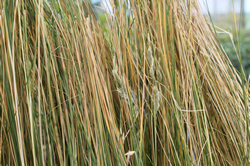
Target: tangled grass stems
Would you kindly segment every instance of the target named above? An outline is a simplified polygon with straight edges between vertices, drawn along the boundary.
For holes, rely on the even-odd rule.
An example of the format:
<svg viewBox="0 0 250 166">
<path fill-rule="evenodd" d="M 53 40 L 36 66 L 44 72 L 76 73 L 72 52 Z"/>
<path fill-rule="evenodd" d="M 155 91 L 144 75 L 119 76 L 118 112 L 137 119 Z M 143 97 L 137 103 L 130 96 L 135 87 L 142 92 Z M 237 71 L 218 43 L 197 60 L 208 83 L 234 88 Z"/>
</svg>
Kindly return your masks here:
<svg viewBox="0 0 250 166">
<path fill-rule="evenodd" d="M 112 14 L 107 16 L 107 22 L 102 28 L 99 24 L 90 3 L 77 0 L 73 2 L 64 0 L 27 0 L 23 1 L 3 0 L 0 4 L 0 137 L 0 163 L 11 165 L 248 165 L 249 139 L 249 84 L 243 70 L 239 76 L 218 42 L 214 27 L 203 17 L 196 0 L 157 0 L 153 1 L 143 0 L 130 0 L 126 2 L 110 0 L 112 7 Z"/>
</svg>

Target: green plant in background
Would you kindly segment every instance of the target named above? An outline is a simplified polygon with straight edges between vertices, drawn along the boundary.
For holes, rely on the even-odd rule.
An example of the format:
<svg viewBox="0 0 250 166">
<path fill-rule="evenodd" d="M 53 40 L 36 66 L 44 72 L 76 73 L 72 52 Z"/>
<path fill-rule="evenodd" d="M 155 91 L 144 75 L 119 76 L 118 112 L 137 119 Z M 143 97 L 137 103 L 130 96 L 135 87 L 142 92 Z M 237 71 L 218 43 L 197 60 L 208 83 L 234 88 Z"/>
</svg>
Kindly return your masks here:
<svg viewBox="0 0 250 166">
<path fill-rule="evenodd" d="M 235 21 L 233 18 L 235 17 L 237 25 L 236 25 L 239 30 L 239 24 L 241 24 L 241 19 L 240 15 L 237 15 L 232 12 L 226 15 L 215 15 L 211 18 L 216 26 L 226 30 L 228 32 L 224 33 L 220 33 L 221 30 L 218 30 L 217 36 L 220 43 L 221 44 L 232 63 L 237 70 L 240 71 L 240 63 L 237 54 L 239 50 L 238 49 L 238 44 L 235 26 Z M 250 33 L 249 28 L 250 18 L 250 14 L 245 14 L 245 22 L 246 26 L 245 27 L 241 27 L 241 31 L 238 31 L 240 42 L 239 40 L 240 45 L 240 49 L 241 53 L 243 66 L 245 70 L 247 76 L 249 76 L 250 72 Z"/>
<path fill-rule="evenodd" d="M 129 3 L 116 0 L 112 5 L 114 15 L 101 16 L 98 21 L 89 2 L 77 0 L 73 1 L 57 0 L 31 0 L 19 1 L 1 0 L 0 5 L 0 140 L 0 162 L 4 165 L 249 165 L 249 87 L 242 69 L 240 77 L 222 49 L 213 29 L 213 25 L 208 24 L 201 12 L 197 0 L 130 0 Z M 127 11 L 130 7 L 132 14 L 128 16 Z"/>
<path fill-rule="evenodd" d="M 239 60 L 236 54 L 237 54 L 237 49 L 235 49 L 234 45 L 237 46 L 237 42 L 236 38 L 235 29 L 232 34 L 232 36 L 234 36 L 233 40 L 233 44 L 230 35 L 226 34 L 226 33 L 218 35 L 218 38 L 226 53 L 232 62 L 232 64 L 236 67 L 239 72 L 240 70 L 240 65 Z M 247 30 L 243 30 L 239 35 L 240 35 L 240 47 L 242 59 L 242 64 L 246 72 L 246 75 L 249 76 L 250 74 L 250 31 L 246 29 Z"/>
<path fill-rule="evenodd" d="M 108 18 L 107 14 L 101 13 L 98 15 L 99 22 L 100 20 L 100 25 L 105 27 L 105 25 L 107 22 L 107 16 Z"/>
</svg>

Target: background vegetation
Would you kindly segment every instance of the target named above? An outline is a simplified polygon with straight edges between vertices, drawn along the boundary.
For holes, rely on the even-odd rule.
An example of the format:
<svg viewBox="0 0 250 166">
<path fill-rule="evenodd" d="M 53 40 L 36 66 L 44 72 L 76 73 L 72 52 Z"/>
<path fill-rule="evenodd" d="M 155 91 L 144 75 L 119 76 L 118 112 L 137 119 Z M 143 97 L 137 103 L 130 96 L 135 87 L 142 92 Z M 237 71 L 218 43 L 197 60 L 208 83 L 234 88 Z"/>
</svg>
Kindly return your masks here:
<svg viewBox="0 0 250 166">
<path fill-rule="evenodd" d="M 237 73 L 218 41 L 213 24 L 208 23 L 200 11 L 196 0 L 157 0 L 153 1 L 145 0 L 115 1 L 110 0 L 113 8 L 113 15 L 106 15 L 106 23 L 100 26 L 90 4 L 82 1 L 54 0 L 1 0 L 0 5 L 0 129 L 0 164 L 5 165 L 249 165 L 249 88 L 246 76 L 242 67 L 243 63 L 240 56 L 240 72 Z M 132 14 L 127 14 L 130 7 Z"/>
<path fill-rule="evenodd" d="M 242 58 L 243 66 L 247 76 L 249 77 L 250 73 L 250 33 L 249 29 L 250 23 L 250 14 L 245 14 L 245 25 L 243 28 L 241 24 L 241 19 L 239 15 L 234 16 L 234 13 L 230 13 L 227 15 L 223 15 L 215 16 L 212 18 L 216 26 L 218 26 L 228 32 L 226 33 L 218 33 L 218 39 L 232 63 L 236 68 L 239 72 L 240 70 L 240 64 L 237 55 L 238 50 L 237 46 L 236 49 L 234 48 L 234 44 L 236 47 L 238 43 L 234 19 L 234 17 L 236 18 L 237 26 L 237 32 L 239 36 L 240 49 L 242 56 Z M 241 27 L 238 26 L 241 25 Z"/>
<path fill-rule="evenodd" d="M 234 30 L 232 34 L 234 36 L 233 41 L 233 42 L 228 34 L 219 34 L 218 37 L 219 40 L 226 53 L 235 67 L 236 67 L 239 72 L 240 70 L 240 64 L 236 54 L 237 50 L 236 52 L 233 45 L 237 45 L 238 42 L 235 36 L 236 36 L 236 34 Z M 248 30 L 243 30 L 243 31 L 239 33 L 240 37 L 240 47 L 242 59 L 242 64 L 245 70 L 247 76 L 249 76 L 250 74 L 250 31 Z"/>
</svg>

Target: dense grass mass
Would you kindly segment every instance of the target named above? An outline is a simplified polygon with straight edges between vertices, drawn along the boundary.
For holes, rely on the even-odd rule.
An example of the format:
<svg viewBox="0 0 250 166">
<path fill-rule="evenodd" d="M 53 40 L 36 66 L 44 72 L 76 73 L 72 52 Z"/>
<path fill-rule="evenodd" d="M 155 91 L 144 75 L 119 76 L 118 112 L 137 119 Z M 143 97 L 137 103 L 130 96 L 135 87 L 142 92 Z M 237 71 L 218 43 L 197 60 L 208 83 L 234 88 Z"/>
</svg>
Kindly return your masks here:
<svg viewBox="0 0 250 166">
<path fill-rule="evenodd" d="M 215 28 L 203 17 L 196 0 L 131 0 L 126 2 L 110 0 L 113 14 L 107 16 L 107 23 L 100 25 L 89 3 L 78 0 L 74 1 L 64 0 L 0 0 L 0 7 L 0 164 L 5 165 L 190 165 L 249 165 L 249 92 L 248 81 L 241 66 L 240 75 L 234 68 L 217 40 Z M 238 58 L 241 62 L 241 53 Z"/>
</svg>

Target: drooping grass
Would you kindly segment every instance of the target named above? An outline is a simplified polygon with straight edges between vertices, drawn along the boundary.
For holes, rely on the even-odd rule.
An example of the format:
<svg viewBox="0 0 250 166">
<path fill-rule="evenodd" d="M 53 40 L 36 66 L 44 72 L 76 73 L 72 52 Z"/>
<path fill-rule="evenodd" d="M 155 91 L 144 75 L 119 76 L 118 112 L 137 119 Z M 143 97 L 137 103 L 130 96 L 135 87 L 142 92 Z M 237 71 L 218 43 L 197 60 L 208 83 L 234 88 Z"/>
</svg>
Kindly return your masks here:
<svg viewBox="0 0 250 166">
<path fill-rule="evenodd" d="M 0 2 L 0 34 L 1 38 L 0 45 L 1 50 L 0 69 L 0 112 L 1 116 L 0 129 L 0 163 L 11 165 L 248 165 L 249 139 L 249 87 L 242 69 L 240 77 L 219 44 L 213 28 L 204 18 L 199 8 L 196 0 L 191 1 L 181 0 L 151 0 L 131 0 L 127 3 L 120 1 L 111 1 L 114 14 L 107 16 L 107 24 L 101 28 L 89 3 L 85 3 L 79 0 L 74 1 L 60 0 L 25 0 L 19 1 L 5 0 Z M 129 9 L 132 14 L 127 15 Z"/>
</svg>

